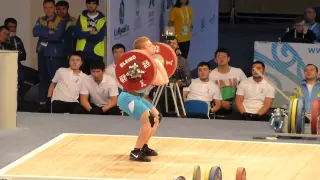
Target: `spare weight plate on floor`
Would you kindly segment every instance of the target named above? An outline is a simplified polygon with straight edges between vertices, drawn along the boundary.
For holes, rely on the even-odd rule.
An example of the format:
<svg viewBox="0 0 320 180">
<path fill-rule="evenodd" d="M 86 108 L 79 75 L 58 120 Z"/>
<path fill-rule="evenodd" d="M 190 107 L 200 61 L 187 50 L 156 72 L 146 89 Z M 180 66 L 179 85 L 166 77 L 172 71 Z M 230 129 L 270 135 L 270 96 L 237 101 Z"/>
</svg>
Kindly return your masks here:
<svg viewBox="0 0 320 180">
<path fill-rule="evenodd" d="M 298 100 L 297 108 L 296 119 L 296 133 L 299 134 L 304 134 L 305 120 L 305 110 L 304 99 L 300 97 Z"/>
<path fill-rule="evenodd" d="M 200 165 L 199 167 L 198 165 L 194 167 L 193 174 L 193 179 L 191 180 L 201 180 L 201 170 Z"/>
<path fill-rule="evenodd" d="M 312 108 L 311 121 L 311 133 L 314 134 L 318 134 L 318 121 L 320 110 L 319 111 L 320 107 L 320 100 L 316 99 L 315 99 L 312 104 Z"/>
<path fill-rule="evenodd" d="M 241 167 L 237 168 L 236 176 L 236 180 L 246 180 L 246 172 L 245 168 Z"/>
<path fill-rule="evenodd" d="M 296 120 L 297 106 L 298 100 L 296 97 L 293 101 L 292 109 L 291 122 L 291 133 L 296 133 Z"/>
<path fill-rule="evenodd" d="M 288 121 L 287 128 L 288 128 L 287 132 L 290 133 L 291 133 L 291 123 L 292 109 L 294 99 L 290 99 L 288 111 Z"/>
<path fill-rule="evenodd" d="M 210 172 L 209 179 L 210 180 L 222 180 L 222 172 L 220 167 L 219 166 L 215 166 L 213 167 L 212 167 Z"/>
</svg>

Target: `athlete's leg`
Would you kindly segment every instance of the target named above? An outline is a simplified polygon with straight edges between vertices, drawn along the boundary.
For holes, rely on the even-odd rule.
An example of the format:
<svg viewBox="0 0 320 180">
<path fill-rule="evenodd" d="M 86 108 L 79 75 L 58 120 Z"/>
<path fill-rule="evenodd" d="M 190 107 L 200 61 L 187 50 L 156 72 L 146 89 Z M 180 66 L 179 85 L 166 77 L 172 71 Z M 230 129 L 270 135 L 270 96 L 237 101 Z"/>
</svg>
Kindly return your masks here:
<svg viewBox="0 0 320 180">
<path fill-rule="evenodd" d="M 127 93 L 122 92 L 119 96 L 118 101 L 118 106 L 131 117 L 136 120 L 140 120 L 142 123 L 138 137 L 136 143 L 135 148 L 131 151 L 130 156 L 130 160 L 148 162 L 152 161 L 151 160 L 142 150 L 143 147 L 146 141 L 149 137 L 151 129 L 151 127 L 153 127 L 155 123 L 155 119 L 150 112 L 150 111 L 147 106 L 146 107 L 142 101 L 141 101 L 140 97 L 134 96 Z"/>
<path fill-rule="evenodd" d="M 152 127 L 149 135 L 149 136 L 145 142 L 145 144 L 149 144 L 148 143 L 150 139 L 154 134 L 155 133 L 157 128 L 158 128 L 159 122 L 159 115 L 160 115 L 158 111 L 154 106 L 151 110 L 151 112 L 156 119 L 155 122 L 156 120 L 156 122 L 153 128 Z"/>
</svg>

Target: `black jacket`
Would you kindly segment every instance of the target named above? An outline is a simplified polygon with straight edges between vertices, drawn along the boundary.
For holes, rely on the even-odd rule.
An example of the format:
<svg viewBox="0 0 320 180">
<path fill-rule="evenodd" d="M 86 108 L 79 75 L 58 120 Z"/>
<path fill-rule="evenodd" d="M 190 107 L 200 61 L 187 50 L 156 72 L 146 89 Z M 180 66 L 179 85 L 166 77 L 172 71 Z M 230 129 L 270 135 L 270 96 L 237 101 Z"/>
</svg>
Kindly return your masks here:
<svg viewBox="0 0 320 180">
<path fill-rule="evenodd" d="M 19 51 L 18 56 L 18 60 L 21 61 L 25 61 L 26 59 L 26 55 L 27 57 L 23 42 L 22 41 L 18 36 L 13 36 L 15 37 L 11 37 L 9 38 L 9 42 L 13 47 L 12 51 L 13 50 L 17 50 Z"/>
<path fill-rule="evenodd" d="M 175 73 L 170 79 L 171 80 L 181 80 L 186 86 L 187 88 L 191 83 L 191 73 L 189 65 L 186 59 L 182 56 L 178 56 L 178 67 Z"/>
<path fill-rule="evenodd" d="M 285 34 L 285 36 L 280 40 L 283 42 L 300 43 L 314 43 L 314 42 L 317 38 L 313 31 L 309 30 L 308 30 L 306 34 L 301 33 L 297 33 L 295 38 L 295 29 L 293 29 L 291 30 Z"/>
</svg>

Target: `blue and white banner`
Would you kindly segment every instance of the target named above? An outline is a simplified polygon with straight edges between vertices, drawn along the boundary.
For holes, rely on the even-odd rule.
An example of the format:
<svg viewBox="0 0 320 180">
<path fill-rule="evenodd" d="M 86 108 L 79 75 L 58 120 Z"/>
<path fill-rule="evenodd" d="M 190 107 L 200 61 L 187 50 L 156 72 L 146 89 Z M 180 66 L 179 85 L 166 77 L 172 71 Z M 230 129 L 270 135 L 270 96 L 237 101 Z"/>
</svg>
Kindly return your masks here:
<svg viewBox="0 0 320 180">
<path fill-rule="evenodd" d="M 127 51 L 133 49 L 133 42 L 137 37 L 144 36 L 148 36 L 153 41 L 160 41 L 160 22 L 162 6 L 162 1 L 156 0 L 109 0 L 108 9 L 109 9 L 108 13 L 107 48 L 108 46 L 107 53 L 108 57 L 107 62 L 109 64 L 113 63 L 112 46 L 117 43 L 121 43 L 125 45 Z"/>
<path fill-rule="evenodd" d="M 304 78 L 304 71 L 305 65 L 311 63 L 319 66 L 320 54 L 320 44 L 306 44 L 292 43 L 270 42 L 255 42 L 254 49 L 254 61 L 261 61 L 265 63 L 266 67 L 266 76 L 280 89 L 286 94 L 289 95 L 295 86 L 301 83 Z M 287 100 L 278 93 L 277 94 L 273 107 L 280 107 L 287 103 Z"/>
<path fill-rule="evenodd" d="M 194 0 L 190 0 L 190 6 L 192 7 L 194 15 L 194 19 L 192 22 L 193 27 L 192 32 L 191 43 L 188 57 L 188 61 L 191 69 L 195 69 L 199 62 L 212 60 L 214 58 L 214 54 L 218 46 L 218 28 L 219 4 L 219 0 L 201 0 L 201 2 Z M 163 17 L 163 24 L 166 25 L 168 24 L 168 21 L 170 10 L 175 4 L 176 0 L 164 0 L 163 10 L 164 8 Z"/>
</svg>

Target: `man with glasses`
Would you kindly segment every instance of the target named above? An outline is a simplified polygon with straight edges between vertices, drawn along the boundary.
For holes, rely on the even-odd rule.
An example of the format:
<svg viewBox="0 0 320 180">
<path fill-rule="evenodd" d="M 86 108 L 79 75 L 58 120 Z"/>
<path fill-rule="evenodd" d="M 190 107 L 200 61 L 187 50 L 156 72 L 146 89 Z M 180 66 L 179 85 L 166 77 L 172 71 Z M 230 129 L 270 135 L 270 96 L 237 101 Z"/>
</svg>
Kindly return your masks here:
<svg viewBox="0 0 320 180">
<path fill-rule="evenodd" d="M 232 112 L 232 108 L 233 102 L 236 96 L 236 90 L 239 83 L 247 78 L 243 71 L 239 68 L 232 67 L 229 65 L 230 59 L 230 55 L 226 48 L 219 48 L 215 53 L 215 61 L 217 64 L 217 68 L 216 68 L 210 72 L 209 79 L 213 82 L 220 87 L 221 94 L 222 98 L 222 108 L 215 114 L 225 116 L 230 114 Z"/>
</svg>

